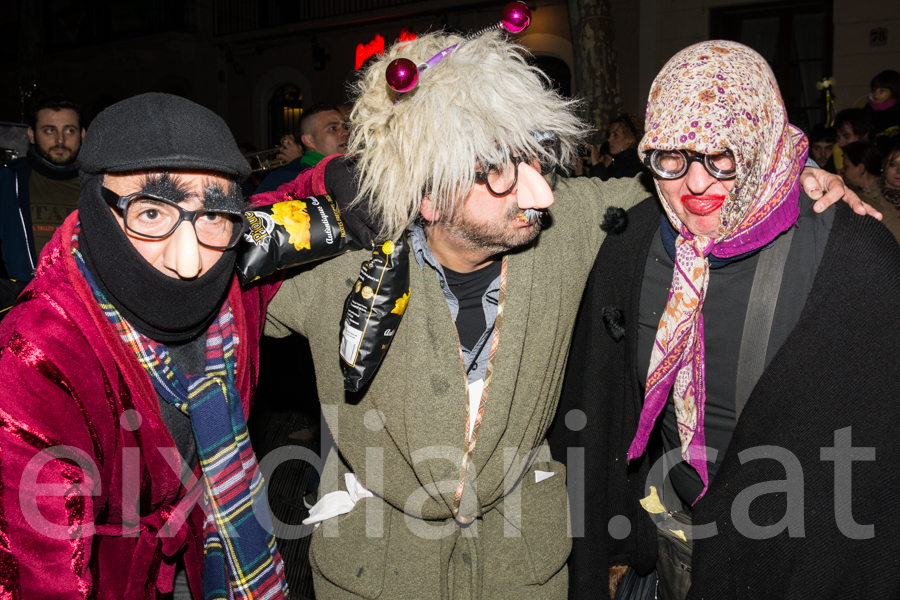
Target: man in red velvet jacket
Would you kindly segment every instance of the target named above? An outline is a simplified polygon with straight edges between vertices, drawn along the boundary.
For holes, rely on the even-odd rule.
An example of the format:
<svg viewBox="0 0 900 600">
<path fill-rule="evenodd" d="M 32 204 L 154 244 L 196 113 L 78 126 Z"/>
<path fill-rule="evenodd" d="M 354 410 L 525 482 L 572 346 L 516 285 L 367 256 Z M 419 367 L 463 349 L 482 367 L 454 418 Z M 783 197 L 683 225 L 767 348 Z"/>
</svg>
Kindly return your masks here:
<svg viewBox="0 0 900 600">
<path fill-rule="evenodd" d="M 250 171 L 224 122 L 210 111 L 179 97 L 148 93 L 113 105 L 95 119 L 81 153 L 82 194 L 78 206 L 41 254 L 36 275 L 0 329 L 0 598 L 146 598 L 175 589 L 175 598 L 225 597 L 246 598 L 266 594 L 278 599 L 286 593 L 282 562 L 266 524 L 251 517 L 235 523 L 231 514 L 247 515 L 263 500 L 262 483 L 246 434 L 245 421 L 257 381 L 258 347 L 266 306 L 278 286 L 256 286 L 242 292 L 234 275 L 234 247 L 242 232 L 240 182 Z M 220 433 L 216 428 L 224 421 L 226 442 L 219 444 Z M 233 512 L 232 497 L 242 500 Z"/>
</svg>

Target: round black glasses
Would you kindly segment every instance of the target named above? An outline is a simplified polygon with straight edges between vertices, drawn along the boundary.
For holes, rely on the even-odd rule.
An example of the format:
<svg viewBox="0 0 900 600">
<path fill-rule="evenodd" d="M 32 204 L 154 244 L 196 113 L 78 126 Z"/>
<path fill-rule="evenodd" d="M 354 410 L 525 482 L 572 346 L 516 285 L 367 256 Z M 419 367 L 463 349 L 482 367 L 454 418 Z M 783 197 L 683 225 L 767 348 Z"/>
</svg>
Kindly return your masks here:
<svg viewBox="0 0 900 600">
<path fill-rule="evenodd" d="M 729 151 L 717 154 L 708 154 L 693 156 L 683 149 L 675 150 L 664 150 L 656 149 L 644 158 L 644 162 L 654 174 L 664 179 L 677 179 L 686 174 L 691 163 L 696 161 L 701 163 L 710 176 L 722 180 L 728 180 L 736 178 L 736 165 L 734 155 Z"/>
<path fill-rule="evenodd" d="M 222 210 L 207 210 L 187 211 L 171 200 L 150 194 L 139 192 L 122 197 L 104 186 L 101 190 L 102 197 L 109 205 L 117 207 L 122 216 L 127 230 L 139 237 L 153 240 L 164 239 L 173 233 L 184 220 L 192 223 L 199 244 L 212 249 L 225 250 L 232 248 L 237 244 L 244 230 L 244 219 L 242 213 Z"/>
<path fill-rule="evenodd" d="M 526 156 L 514 156 L 501 167 L 489 166 L 484 170 L 475 172 L 475 182 L 486 184 L 488 189 L 493 196 L 504 196 L 510 194 L 517 184 L 518 170 L 518 165 L 523 162 L 527 163 L 531 160 Z"/>
</svg>

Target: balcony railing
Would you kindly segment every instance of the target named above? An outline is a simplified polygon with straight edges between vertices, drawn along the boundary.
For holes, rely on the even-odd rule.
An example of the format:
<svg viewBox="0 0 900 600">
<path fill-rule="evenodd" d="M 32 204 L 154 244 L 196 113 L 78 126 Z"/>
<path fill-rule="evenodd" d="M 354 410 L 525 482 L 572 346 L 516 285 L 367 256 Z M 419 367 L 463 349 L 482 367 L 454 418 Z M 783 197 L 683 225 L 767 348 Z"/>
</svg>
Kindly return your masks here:
<svg viewBox="0 0 900 600">
<path fill-rule="evenodd" d="M 164 32 L 192 32 L 197 30 L 196 13 L 196 0 L 99 0 L 94 2 L 73 2 L 65 6 L 46 11 L 45 22 L 46 42 L 49 50 L 60 50 Z"/>
<path fill-rule="evenodd" d="M 220 36 L 308 21 L 346 16 L 364 12 L 398 7 L 419 2 L 422 0 L 220 0 L 215 3 L 215 20 L 214 35 Z"/>
</svg>

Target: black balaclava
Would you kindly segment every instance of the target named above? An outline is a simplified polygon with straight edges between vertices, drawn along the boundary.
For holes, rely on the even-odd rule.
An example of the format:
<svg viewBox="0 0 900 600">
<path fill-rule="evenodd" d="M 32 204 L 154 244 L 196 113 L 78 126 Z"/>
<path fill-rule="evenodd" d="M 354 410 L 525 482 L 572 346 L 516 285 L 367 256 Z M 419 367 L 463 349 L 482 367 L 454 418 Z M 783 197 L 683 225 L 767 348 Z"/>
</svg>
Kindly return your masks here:
<svg viewBox="0 0 900 600">
<path fill-rule="evenodd" d="M 184 342 L 203 333 L 218 311 L 232 281 L 235 250 L 226 251 L 213 267 L 197 279 L 184 280 L 167 276 L 148 263 L 132 245 L 100 193 L 104 173 L 161 172 L 183 170 L 206 171 L 240 182 L 249 175 L 250 169 L 223 120 L 209 110 L 182 98 L 166 94 L 152 93 L 134 97 L 115 104 L 98 115 L 87 132 L 79 157 L 82 192 L 79 200 L 80 246 L 86 265 L 103 293 L 129 323 L 149 338 L 163 343 Z"/>
</svg>

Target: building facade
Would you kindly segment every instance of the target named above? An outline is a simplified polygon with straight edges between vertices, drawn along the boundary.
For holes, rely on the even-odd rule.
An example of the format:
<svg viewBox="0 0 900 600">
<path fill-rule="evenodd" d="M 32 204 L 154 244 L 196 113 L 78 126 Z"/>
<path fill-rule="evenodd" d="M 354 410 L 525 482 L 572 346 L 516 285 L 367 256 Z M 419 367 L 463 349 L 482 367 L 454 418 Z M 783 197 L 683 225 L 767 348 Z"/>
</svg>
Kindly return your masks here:
<svg viewBox="0 0 900 600">
<path fill-rule="evenodd" d="M 83 106 L 88 121 L 109 104 L 136 94 L 157 90 L 181 95 L 212 109 L 226 120 L 238 141 L 269 149 L 283 132 L 296 130 L 300 113 L 317 102 L 349 103 L 359 64 L 369 54 L 401 37 L 439 30 L 472 31 L 496 22 L 504 2 L 468 0 L 213 0 L 104 0 L 88 3 L 65 0 L 44 0 L 39 21 L 19 4 L 18 12 L 2 18 L 0 29 L 19 32 L 16 44 L 7 35 L 6 48 L 19 66 L 19 80 L 29 72 L 42 92 L 68 94 Z M 795 123 L 805 128 L 824 118 L 821 93 L 814 84 L 824 77 L 834 76 L 836 109 L 849 107 L 867 94 L 870 77 L 886 68 L 900 69 L 900 3 L 893 0 L 808 0 L 769 2 L 741 0 L 610 0 L 618 57 L 618 78 L 624 111 L 642 115 L 652 79 L 670 56 L 690 43 L 720 37 L 742 41 L 762 52 L 774 67 Z M 528 0 L 533 12 L 533 25 L 515 37 L 535 54 L 535 60 L 564 92 L 576 91 L 568 0 Z M 0 91 L 0 121 L 20 121 L 20 91 L 10 84 Z"/>
</svg>

